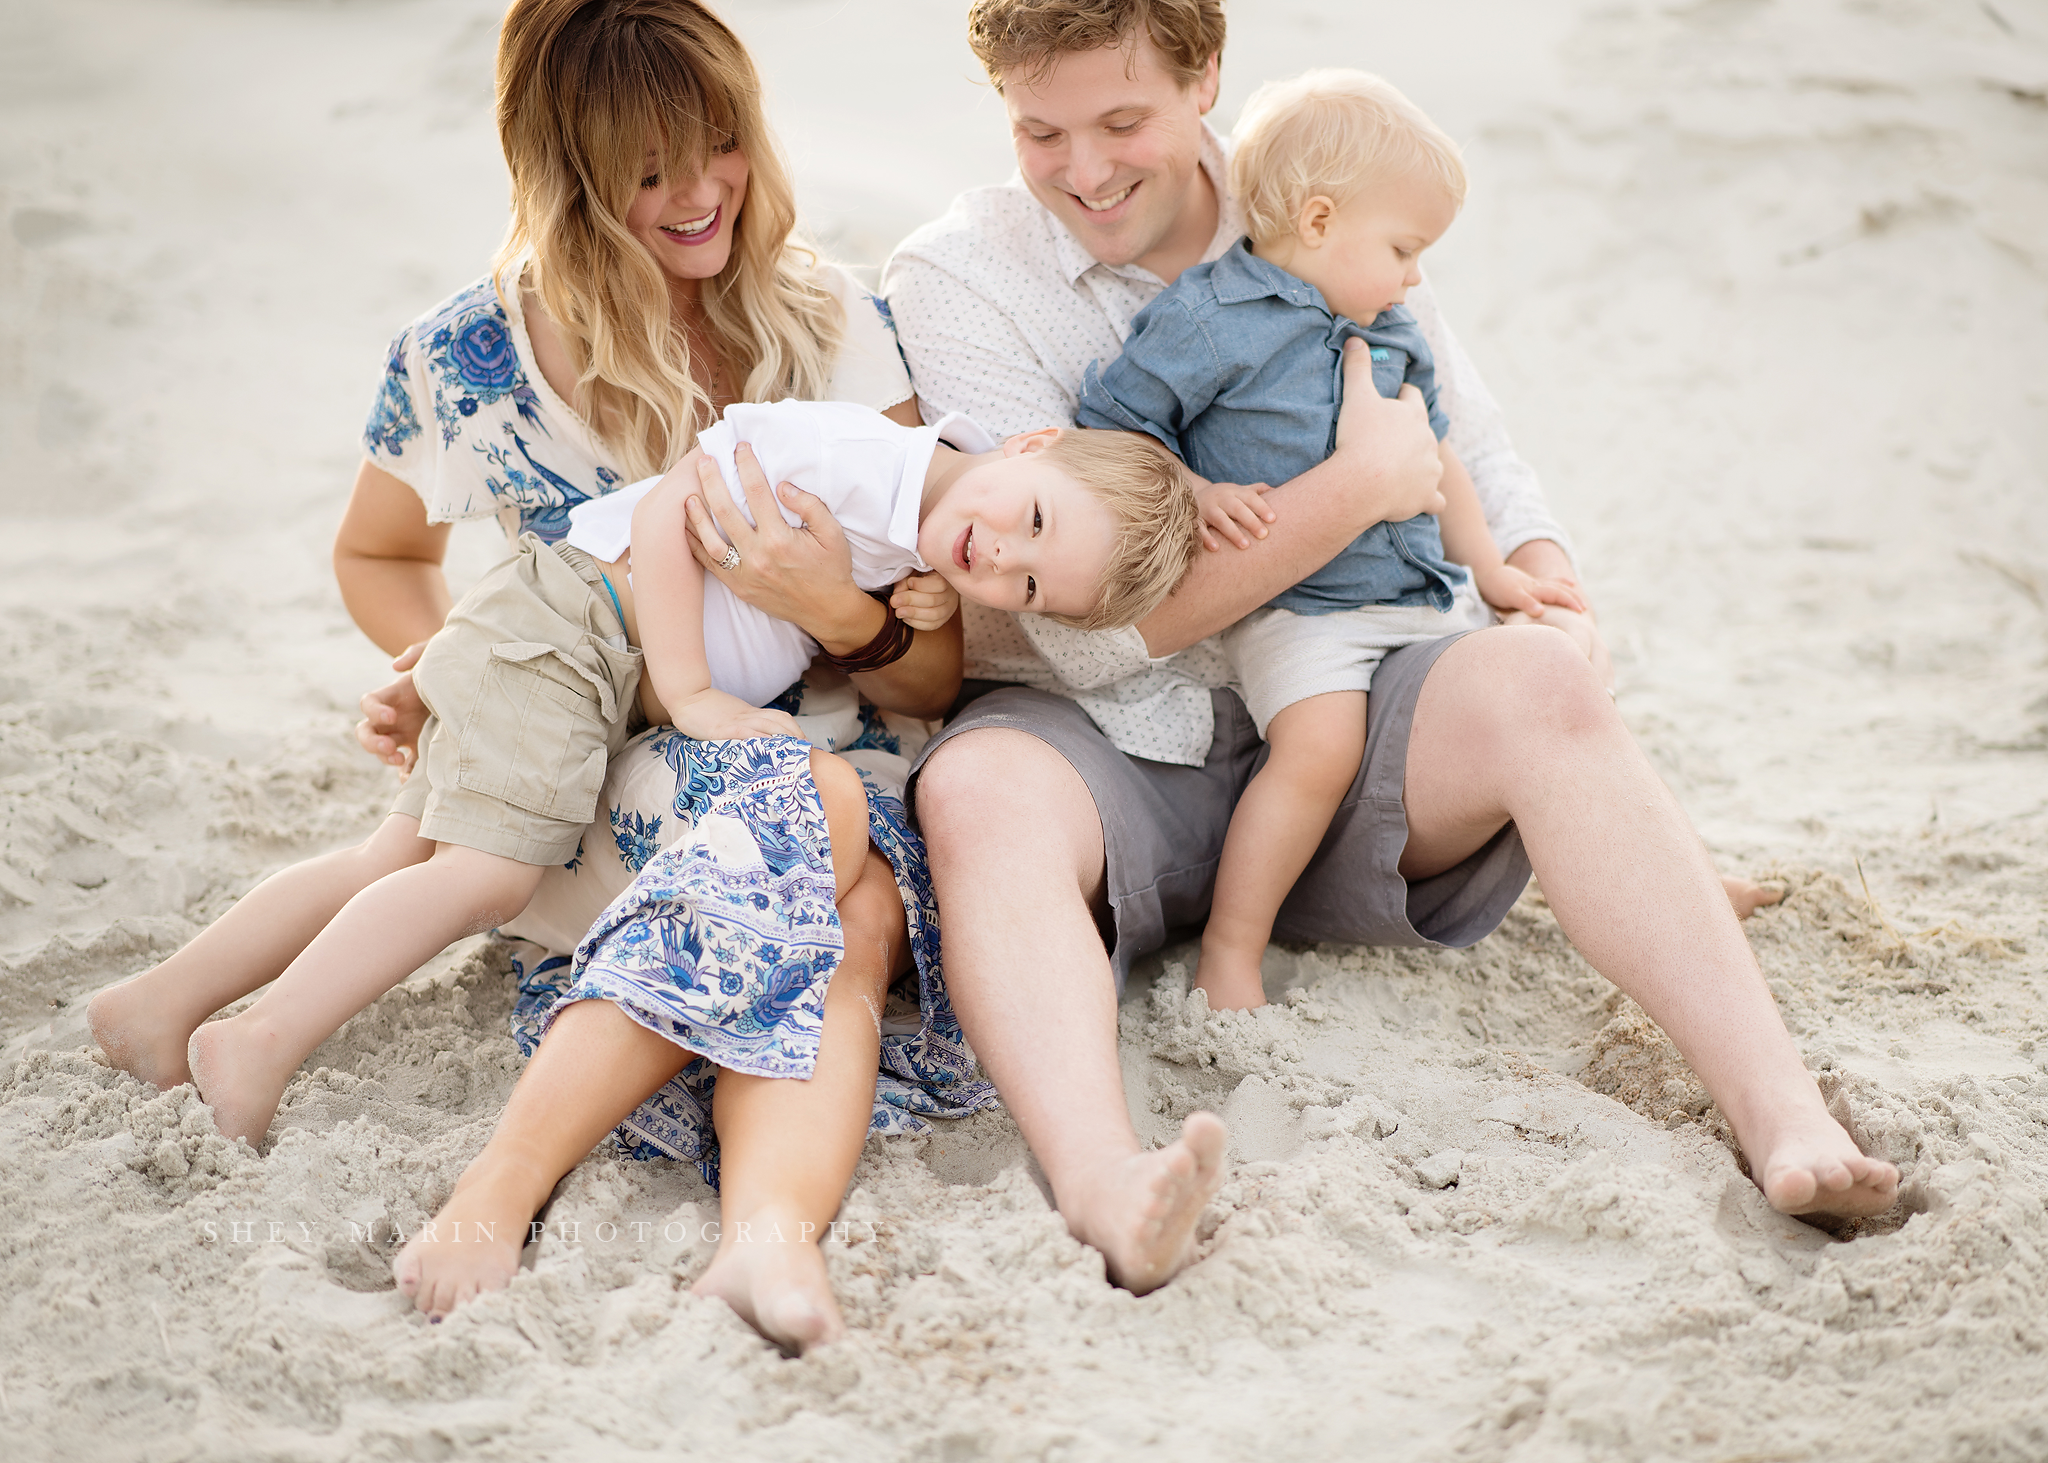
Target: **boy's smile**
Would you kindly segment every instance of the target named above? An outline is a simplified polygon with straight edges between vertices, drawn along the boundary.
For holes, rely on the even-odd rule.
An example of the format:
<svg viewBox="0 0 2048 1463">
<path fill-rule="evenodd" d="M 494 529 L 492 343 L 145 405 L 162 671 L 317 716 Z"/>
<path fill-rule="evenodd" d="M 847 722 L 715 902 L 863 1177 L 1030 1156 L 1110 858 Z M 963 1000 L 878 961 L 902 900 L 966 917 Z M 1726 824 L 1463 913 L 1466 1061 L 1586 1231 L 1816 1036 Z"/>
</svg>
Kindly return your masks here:
<svg viewBox="0 0 2048 1463">
<path fill-rule="evenodd" d="M 1006 611 L 1086 616 L 1095 606 L 1119 531 L 1111 510 L 1042 452 L 1058 434 L 1054 428 L 1006 440 L 1002 456 L 980 459 L 951 479 L 929 506 L 918 533 L 918 551 L 965 599 Z"/>
</svg>

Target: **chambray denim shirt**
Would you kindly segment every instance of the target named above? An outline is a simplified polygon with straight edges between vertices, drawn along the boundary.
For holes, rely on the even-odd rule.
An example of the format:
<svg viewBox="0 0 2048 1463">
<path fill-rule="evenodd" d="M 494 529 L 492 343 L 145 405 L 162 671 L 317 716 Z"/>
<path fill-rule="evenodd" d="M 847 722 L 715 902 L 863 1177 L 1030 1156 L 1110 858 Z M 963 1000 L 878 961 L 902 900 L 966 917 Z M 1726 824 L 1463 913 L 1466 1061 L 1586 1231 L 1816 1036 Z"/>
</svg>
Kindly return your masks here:
<svg viewBox="0 0 2048 1463">
<path fill-rule="evenodd" d="M 1342 347 L 1348 338 L 1358 336 L 1371 348 L 1373 384 L 1383 396 L 1396 397 L 1405 381 L 1415 384 L 1427 403 L 1431 426 L 1441 440 L 1450 424 L 1438 407 L 1432 353 L 1411 314 L 1397 305 L 1364 327 L 1331 311 L 1317 288 L 1255 255 L 1243 239 L 1214 262 L 1191 267 L 1135 317 L 1121 356 L 1104 370 L 1098 361 L 1087 367 L 1076 417 L 1077 426 L 1148 432 L 1209 481 L 1283 484 L 1331 456 L 1342 392 Z M 1446 561 L 1436 516 L 1426 514 L 1401 522 L 1382 522 L 1366 530 L 1320 570 L 1269 602 L 1273 606 L 1312 616 L 1374 604 L 1448 608 L 1467 571 Z"/>
</svg>

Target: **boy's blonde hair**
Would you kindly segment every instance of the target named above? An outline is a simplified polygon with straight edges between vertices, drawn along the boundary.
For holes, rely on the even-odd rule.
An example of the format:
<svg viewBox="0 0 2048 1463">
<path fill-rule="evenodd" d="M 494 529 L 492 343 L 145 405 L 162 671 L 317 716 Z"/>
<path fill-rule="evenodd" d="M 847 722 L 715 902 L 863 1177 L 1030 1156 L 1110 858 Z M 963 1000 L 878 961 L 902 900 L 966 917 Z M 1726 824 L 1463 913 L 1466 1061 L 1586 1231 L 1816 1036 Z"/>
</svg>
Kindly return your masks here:
<svg viewBox="0 0 2048 1463">
<path fill-rule="evenodd" d="M 1262 86 L 1245 104 L 1236 129 L 1229 182 L 1244 211 L 1249 234 L 1260 244 L 1292 233 L 1301 210 L 1310 198 L 1321 194 L 1341 208 L 1368 187 L 1395 179 L 1418 167 L 1440 184 L 1455 208 L 1463 206 L 1468 180 L 1458 146 L 1402 93 L 1379 77 L 1352 69 L 1325 68 Z"/>
<path fill-rule="evenodd" d="M 1199 512 L 1191 483 L 1179 460 L 1150 437 L 1140 433 L 1069 428 L 1044 449 L 1044 454 L 1111 510 L 1119 532 L 1093 611 L 1085 616 L 1047 615 L 1059 623 L 1086 630 L 1121 628 L 1141 621 L 1177 588 L 1192 566 L 1198 545 Z"/>
</svg>

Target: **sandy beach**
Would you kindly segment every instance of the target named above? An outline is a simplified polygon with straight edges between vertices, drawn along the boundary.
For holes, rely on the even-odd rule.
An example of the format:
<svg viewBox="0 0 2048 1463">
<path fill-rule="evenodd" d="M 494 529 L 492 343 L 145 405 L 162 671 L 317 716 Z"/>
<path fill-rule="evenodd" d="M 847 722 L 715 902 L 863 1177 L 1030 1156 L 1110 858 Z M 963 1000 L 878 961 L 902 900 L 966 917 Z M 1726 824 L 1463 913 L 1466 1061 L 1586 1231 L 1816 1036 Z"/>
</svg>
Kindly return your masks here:
<svg viewBox="0 0 2048 1463">
<path fill-rule="evenodd" d="M 1746 927 L 1797 1043 L 1839 1117 L 1906 1177 L 1891 1214 L 1827 1231 L 1773 1214 L 1744 1175 L 1724 1122 L 1664 1036 L 1578 958 L 1534 886 L 1498 933 L 1465 953 L 1273 948 L 1266 1011 L 1212 1016 L 1185 997 L 1191 944 L 1142 965 L 1120 1019 L 1127 1097 L 1148 1140 L 1205 1106 L 1232 1125 L 1234 1172 L 1202 1222 L 1198 1263 L 1143 1300 L 1107 1286 L 1100 1257 L 1069 1238 L 1005 1113 L 869 1144 L 829 1260 L 852 1339 L 791 1362 L 690 1285 L 717 1200 L 691 1166 L 591 1158 L 567 1181 L 529 1274 L 431 1328 L 390 1287 L 389 1258 L 483 1144 L 518 1070 L 504 957 L 481 937 L 448 950 L 323 1046 L 296 1080 L 262 1152 L 222 1140 L 192 1087 L 161 1093 L 93 1060 L 85 998 L 171 952 L 272 869 L 364 835 L 394 788 L 352 740 L 356 698 L 387 670 L 344 612 L 327 561 L 386 344 L 404 323 L 482 273 L 506 217 L 490 90 L 495 0 L 0 0 L 0 1188 L 0 1451 L 12 1459 L 976 1459 L 1827 1460 L 1868 1454 L 1977 1463 L 2048 1455 L 2048 0 L 1235 1 L 1217 125 L 1263 80 L 1319 64 L 1361 65 L 1392 78 L 1465 146 L 1473 196 L 1429 265 L 1440 298 L 1568 529 L 1618 663 L 1618 705 L 1722 864 L 1786 889 Z M 962 39 L 962 5 L 929 0 L 725 0 L 762 67 L 810 229 L 836 259 L 867 268 L 960 189 L 1008 176 L 1007 128 Z M 503 547 L 491 524 L 458 530 L 450 569 L 458 590 Z"/>
</svg>

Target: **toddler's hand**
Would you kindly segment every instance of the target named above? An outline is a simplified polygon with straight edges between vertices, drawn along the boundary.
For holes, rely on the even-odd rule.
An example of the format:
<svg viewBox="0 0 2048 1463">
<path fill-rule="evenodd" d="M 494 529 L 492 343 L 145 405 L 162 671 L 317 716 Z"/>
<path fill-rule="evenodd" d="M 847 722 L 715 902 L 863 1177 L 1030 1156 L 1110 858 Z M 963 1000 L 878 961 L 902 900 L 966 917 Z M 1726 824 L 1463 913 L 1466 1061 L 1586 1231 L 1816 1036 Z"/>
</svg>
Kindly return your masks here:
<svg viewBox="0 0 2048 1463">
<path fill-rule="evenodd" d="M 1201 517 L 1200 533 L 1203 546 L 1211 552 L 1220 551 L 1225 539 L 1241 549 L 1250 547 L 1253 538 L 1264 539 L 1267 535 L 1266 525 L 1277 520 L 1277 513 L 1263 500 L 1271 485 L 1253 484 L 1212 483 L 1196 491 Z"/>
<path fill-rule="evenodd" d="M 959 608 L 959 595 L 944 578 L 936 574 L 908 576 L 897 584 L 890 599 L 890 606 L 903 621 L 915 630 L 930 631 L 942 628 Z"/>
<path fill-rule="evenodd" d="M 786 736 L 801 738 L 802 734 L 794 718 L 784 712 L 752 706 L 730 694 L 711 689 L 690 697 L 680 706 L 671 709 L 675 727 L 697 741 L 740 740 Z"/>
<path fill-rule="evenodd" d="M 1483 599 L 1492 607 L 1505 613 L 1519 611 L 1539 620 L 1543 616 L 1545 604 L 1554 604 L 1585 614 L 1589 608 L 1575 585 L 1561 580 L 1540 579 L 1514 566 L 1502 564 L 1475 574 L 1476 585 Z"/>
<path fill-rule="evenodd" d="M 393 663 L 393 669 L 401 673 L 392 683 L 364 695 L 359 703 L 364 715 L 355 728 L 359 744 L 372 755 L 400 771 L 402 781 L 409 777 L 419 758 L 418 740 L 429 712 L 414 687 L 412 671 L 426 642 L 420 642 L 408 648 Z"/>
</svg>

